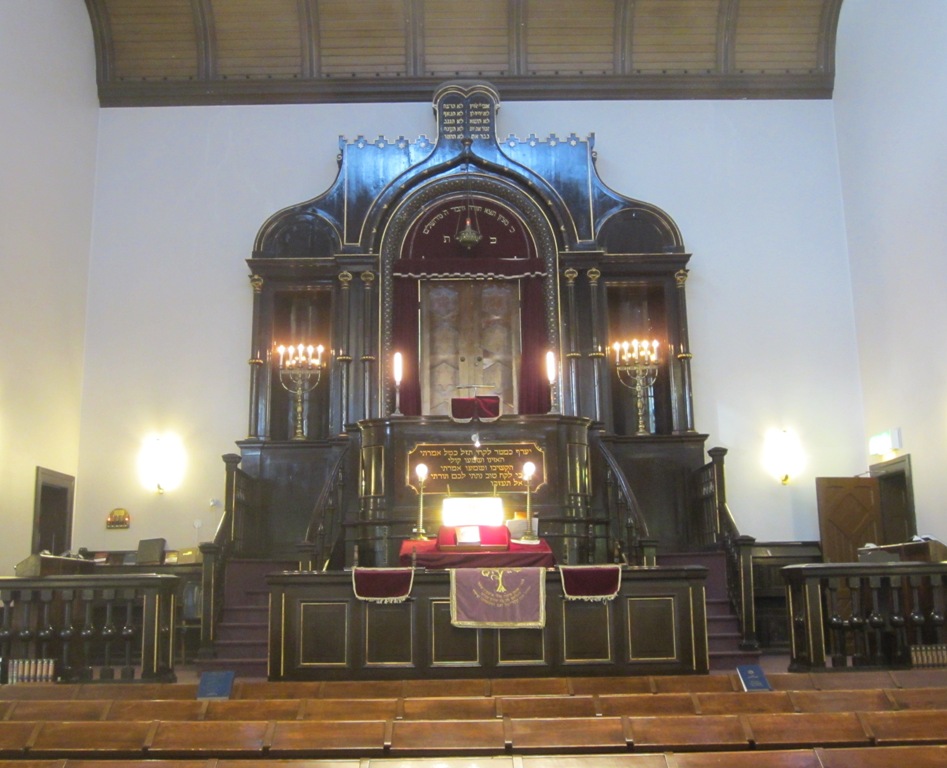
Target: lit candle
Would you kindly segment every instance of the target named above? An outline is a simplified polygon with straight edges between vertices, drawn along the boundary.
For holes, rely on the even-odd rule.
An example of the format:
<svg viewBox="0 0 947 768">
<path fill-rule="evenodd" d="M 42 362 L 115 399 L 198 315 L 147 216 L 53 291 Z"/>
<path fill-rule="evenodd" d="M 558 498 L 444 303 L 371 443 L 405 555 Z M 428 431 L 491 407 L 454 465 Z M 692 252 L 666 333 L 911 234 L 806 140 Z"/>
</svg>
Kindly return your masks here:
<svg viewBox="0 0 947 768">
<path fill-rule="evenodd" d="M 322 367 L 321 357 L 324 351 L 324 345 L 318 345 L 316 349 L 317 351 L 317 356 L 316 363 L 317 367 Z"/>
<path fill-rule="evenodd" d="M 615 354 L 615 362 L 617 366 L 620 362 L 620 346 L 618 342 L 613 342 L 612 348 Z"/>
<path fill-rule="evenodd" d="M 554 383 L 556 378 L 556 361 L 554 351 L 547 351 L 546 356 L 546 368 L 547 378 L 551 386 Z"/>
<path fill-rule="evenodd" d="M 395 384 L 400 386 L 403 374 L 403 362 L 402 353 L 398 352 L 394 353 L 393 366 L 393 373 Z M 425 465 L 419 465 L 420 467 Z"/>
<path fill-rule="evenodd" d="M 522 470 L 522 474 L 525 481 L 528 482 L 533 477 L 536 468 L 534 462 L 528 461 L 524 463 Z"/>
<path fill-rule="evenodd" d="M 652 354 L 651 358 L 652 362 L 657 361 L 657 356 L 658 344 L 657 340 L 652 340 Z"/>
<path fill-rule="evenodd" d="M 310 344 L 307 348 L 308 358 L 308 365 L 310 368 L 314 366 L 313 354 L 315 350 L 314 346 Z"/>
<path fill-rule="evenodd" d="M 422 463 L 416 465 L 415 471 L 417 478 L 420 483 L 424 483 L 428 475 L 428 469 L 426 465 Z"/>
<path fill-rule="evenodd" d="M 277 351 L 279 355 L 280 360 L 279 365 L 280 369 L 284 367 L 284 356 L 286 349 L 282 344 L 277 347 Z"/>
</svg>

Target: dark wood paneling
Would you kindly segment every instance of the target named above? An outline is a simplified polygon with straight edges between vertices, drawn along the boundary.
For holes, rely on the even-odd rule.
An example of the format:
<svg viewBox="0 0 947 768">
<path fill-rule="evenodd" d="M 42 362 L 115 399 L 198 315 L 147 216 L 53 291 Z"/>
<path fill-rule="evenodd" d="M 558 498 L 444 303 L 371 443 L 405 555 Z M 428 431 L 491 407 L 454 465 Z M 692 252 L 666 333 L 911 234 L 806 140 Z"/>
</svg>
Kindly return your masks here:
<svg viewBox="0 0 947 768">
<path fill-rule="evenodd" d="M 450 625 L 449 580 L 447 572 L 416 572 L 411 598 L 401 604 L 380 604 L 358 600 L 353 593 L 350 574 L 279 573 L 268 576 L 271 593 L 270 679 L 279 680 L 363 680 L 490 677 L 548 677 L 565 675 L 705 673 L 708 668 L 704 590 L 705 568 L 693 566 L 680 568 L 626 569 L 619 597 L 607 604 L 563 600 L 559 574 L 550 570 L 546 583 L 546 626 L 542 629 L 460 629 Z"/>
</svg>

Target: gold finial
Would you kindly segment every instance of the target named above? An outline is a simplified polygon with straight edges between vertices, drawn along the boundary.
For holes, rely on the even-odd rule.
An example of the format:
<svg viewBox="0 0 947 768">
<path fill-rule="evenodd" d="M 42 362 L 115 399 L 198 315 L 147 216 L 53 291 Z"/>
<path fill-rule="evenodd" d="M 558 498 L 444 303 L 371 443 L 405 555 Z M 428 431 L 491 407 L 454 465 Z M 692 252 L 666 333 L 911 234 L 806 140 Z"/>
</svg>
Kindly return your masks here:
<svg viewBox="0 0 947 768">
<path fill-rule="evenodd" d="M 261 292 L 264 283 L 263 279 L 260 275 L 254 274 L 249 277 L 252 289 L 257 293 Z"/>
<path fill-rule="evenodd" d="M 374 273 L 370 271 L 366 271 L 361 273 L 360 277 L 363 282 L 368 284 L 374 281 L 375 277 Z"/>
<path fill-rule="evenodd" d="M 573 283 L 578 275 L 578 271 L 571 267 L 566 269 L 563 274 L 570 285 Z"/>
<path fill-rule="evenodd" d="M 674 275 L 678 288 L 683 288 L 688 276 L 688 270 L 684 269 L 680 269 Z"/>
<path fill-rule="evenodd" d="M 353 277 L 351 273 L 347 271 L 344 271 L 339 274 L 339 279 L 342 283 L 344 288 L 348 288 L 349 284 Z"/>
<path fill-rule="evenodd" d="M 589 282 L 593 285 L 595 285 L 601 276 L 601 271 L 597 268 L 592 268 L 588 270 L 587 274 Z"/>
</svg>

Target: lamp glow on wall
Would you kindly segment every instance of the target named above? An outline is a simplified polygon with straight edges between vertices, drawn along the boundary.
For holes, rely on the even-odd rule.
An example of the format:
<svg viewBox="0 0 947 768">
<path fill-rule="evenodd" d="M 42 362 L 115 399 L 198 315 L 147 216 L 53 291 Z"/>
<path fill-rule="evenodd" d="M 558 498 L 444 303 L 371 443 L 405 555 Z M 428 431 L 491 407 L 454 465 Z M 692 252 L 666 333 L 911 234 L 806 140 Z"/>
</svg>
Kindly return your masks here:
<svg viewBox="0 0 947 768">
<path fill-rule="evenodd" d="M 898 452 L 903 446 L 900 428 L 894 428 L 884 432 L 874 435 L 869 438 L 869 454 L 873 456 L 879 456 L 885 461 L 895 458 L 898 454 Z"/>
<path fill-rule="evenodd" d="M 181 485 L 186 470 L 187 458 L 183 442 L 179 436 L 171 432 L 153 433 L 145 437 L 138 454 L 137 468 L 140 481 L 145 488 L 161 493 L 175 489 Z"/>
<path fill-rule="evenodd" d="M 763 465 L 768 473 L 785 485 L 789 484 L 790 480 L 798 476 L 805 465 L 805 456 L 799 436 L 793 431 L 788 429 L 771 429 L 765 434 L 763 449 Z"/>
</svg>

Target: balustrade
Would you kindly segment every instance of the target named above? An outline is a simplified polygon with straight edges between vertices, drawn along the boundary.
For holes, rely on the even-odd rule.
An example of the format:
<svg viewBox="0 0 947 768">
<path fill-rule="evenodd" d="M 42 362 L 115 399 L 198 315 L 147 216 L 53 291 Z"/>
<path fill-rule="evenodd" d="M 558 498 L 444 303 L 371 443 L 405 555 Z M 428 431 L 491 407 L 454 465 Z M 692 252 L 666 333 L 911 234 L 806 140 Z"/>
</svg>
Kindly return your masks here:
<svg viewBox="0 0 947 768">
<path fill-rule="evenodd" d="M 791 671 L 854 667 L 907 667 L 912 665 L 912 650 L 945 644 L 945 584 L 947 580 L 947 563 L 845 563 L 841 564 L 809 564 L 788 566 L 782 569 L 787 591 L 789 617 L 791 621 Z"/>
<path fill-rule="evenodd" d="M 19 680 L 24 681 L 30 676 L 21 674 L 22 669 L 43 669 L 42 678 L 49 678 L 49 659 L 55 663 L 55 680 L 88 682 L 115 680 L 116 674 L 123 680 L 141 679 L 165 682 L 175 681 L 173 639 L 176 591 L 180 580 L 177 576 L 146 574 L 113 576 L 94 575 L 54 576 L 35 578 L 0 578 L 0 656 L 4 663 L 4 672 L 14 661 Z M 31 665 L 31 660 L 45 663 Z"/>
</svg>

